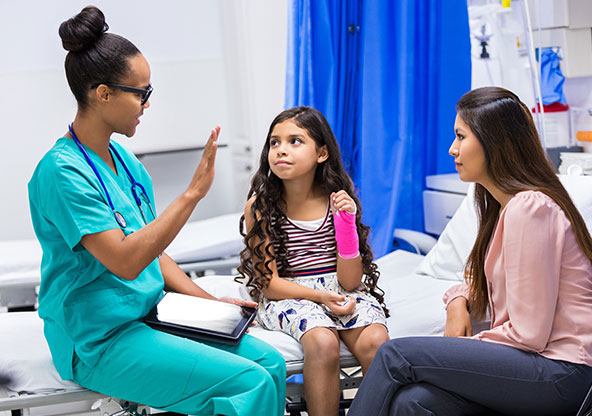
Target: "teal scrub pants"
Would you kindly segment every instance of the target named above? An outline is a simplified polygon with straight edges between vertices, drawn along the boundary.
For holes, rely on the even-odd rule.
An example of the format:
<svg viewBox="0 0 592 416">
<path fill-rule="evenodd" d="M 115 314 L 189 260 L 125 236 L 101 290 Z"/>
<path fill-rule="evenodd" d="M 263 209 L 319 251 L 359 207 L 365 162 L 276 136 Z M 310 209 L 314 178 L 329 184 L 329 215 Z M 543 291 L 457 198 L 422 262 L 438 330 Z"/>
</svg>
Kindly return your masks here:
<svg viewBox="0 0 592 416">
<path fill-rule="evenodd" d="M 278 416 L 284 414 L 286 377 L 285 361 L 277 350 L 263 341 L 246 334 L 238 345 L 229 345 L 211 342 L 197 342 L 154 330 L 142 323 L 136 322 L 112 338 L 111 344 L 92 369 L 75 356 L 73 368 L 75 382 L 89 389 L 114 397 L 169 411 L 191 415 L 247 415 Z"/>
</svg>

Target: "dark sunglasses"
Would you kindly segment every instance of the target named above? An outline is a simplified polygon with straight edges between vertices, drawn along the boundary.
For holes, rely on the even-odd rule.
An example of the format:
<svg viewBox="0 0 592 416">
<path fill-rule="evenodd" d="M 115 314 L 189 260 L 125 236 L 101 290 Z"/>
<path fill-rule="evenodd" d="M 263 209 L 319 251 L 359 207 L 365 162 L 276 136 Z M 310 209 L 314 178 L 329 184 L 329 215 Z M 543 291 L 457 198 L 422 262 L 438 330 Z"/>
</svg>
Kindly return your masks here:
<svg viewBox="0 0 592 416">
<path fill-rule="evenodd" d="M 105 85 L 110 87 L 117 88 L 125 92 L 135 93 L 136 94 L 140 94 L 141 98 L 141 105 L 144 105 L 148 100 L 154 88 L 150 85 L 145 89 L 141 89 L 114 83 L 104 82 L 96 83 L 91 85 L 90 89 L 96 89 L 100 85 Z"/>
</svg>

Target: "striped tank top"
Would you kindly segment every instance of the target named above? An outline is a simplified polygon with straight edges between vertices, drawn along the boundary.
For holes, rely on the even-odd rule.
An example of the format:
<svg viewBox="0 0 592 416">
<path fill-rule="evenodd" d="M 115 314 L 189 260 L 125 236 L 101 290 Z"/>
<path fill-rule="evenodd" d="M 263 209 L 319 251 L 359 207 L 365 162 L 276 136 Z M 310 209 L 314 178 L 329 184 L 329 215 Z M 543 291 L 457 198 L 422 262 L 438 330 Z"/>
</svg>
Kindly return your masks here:
<svg viewBox="0 0 592 416">
<path fill-rule="evenodd" d="M 280 226 L 287 235 L 286 250 L 287 248 L 287 262 L 289 266 L 287 272 L 290 276 L 297 276 L 302 274 L 297 271 L 314 269 L 316 273 L 323 272 L 329 273 L 335 271 L 337 250 L 333 220 L 333 217 L 328 206 L 326 216 L 318 220 L 310 221 L 300 221 L 292 220 L 286 217 L 281 221 Z M 279 247 L 277 243 L 274 243 L 275 252 L 278 253 Z"/>
</svg>

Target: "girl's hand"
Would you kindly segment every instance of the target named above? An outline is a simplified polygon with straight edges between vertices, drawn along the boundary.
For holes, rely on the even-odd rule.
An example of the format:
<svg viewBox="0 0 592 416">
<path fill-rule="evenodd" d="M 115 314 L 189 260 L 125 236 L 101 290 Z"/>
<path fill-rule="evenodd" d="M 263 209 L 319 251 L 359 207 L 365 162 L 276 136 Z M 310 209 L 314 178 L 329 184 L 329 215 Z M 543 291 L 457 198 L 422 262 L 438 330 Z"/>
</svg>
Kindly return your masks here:
<svg viewBox="0 0 592 416">
<path fill-rule="evenodd" d="M 472 336 L 472 328 L 470 316 L 467 305 L 467 300 L 463 297 L 454 298 L 448 305 L 447 310 L 447 318 L 445 327 L 444 336 L 449 337 L 468 337 Z"/>
<path fill-rule="evenodd" d="M 342 190 L 332 193 L 330 196 L 331 209 L 333 214 L 336 215 L 340 211 L 345 211 L 351 214 L 356 214 L 356 207 L 355 203 L 352 198 L 348 195 L 346 191 Z"/>
<path fill-rule="evenodd" d="M 223 297 L 218 299 L 218 301 L 219 301 L 236 305 L 243 307 L 247 307 L 256 308 L 258 303 L 251 301 L 238 298 L 228 297 Z"/>
<path fill-rule="evenodd" d="M 337 315 L 348 315 L 354 313 L 356 305 L 355 301 L 352 297 L 341 295 L 335 292 L 329 291 L 323 291 L 322 296 L 322 303 L 330 309 L 334 313 Z"/>
<path fill-rule="evenodd" d="M 190 183 L 188 191 L 192 192 L 198 199 L 202 199 L 208 192 L 212 184 L 214 177 L 214 172 L 215 158 L 217 150 L 217 141 L 220 130 L 220 126 L 216 126 L 211 132 L 202 154 L 202 157 Z"/>
</svg>

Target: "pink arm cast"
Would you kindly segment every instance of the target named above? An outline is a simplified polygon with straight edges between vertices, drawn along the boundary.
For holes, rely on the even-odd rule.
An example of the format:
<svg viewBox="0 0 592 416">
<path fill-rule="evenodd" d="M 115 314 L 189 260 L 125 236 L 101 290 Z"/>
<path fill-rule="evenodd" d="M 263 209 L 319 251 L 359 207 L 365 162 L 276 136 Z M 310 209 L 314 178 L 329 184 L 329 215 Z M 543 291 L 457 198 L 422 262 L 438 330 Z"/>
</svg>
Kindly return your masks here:
<svg viewBox="0 0 592 416">
<path fill-rule="evenodd" d="M 352 214 L 346 211 L 339 211 L 333 216 L 335 231 L 335 235 L 339 256 L 345 259 L 351 259 L 357 257 L 359 254 L 359 241 L 355 219 L 355 214 Z"/>
</svg>

